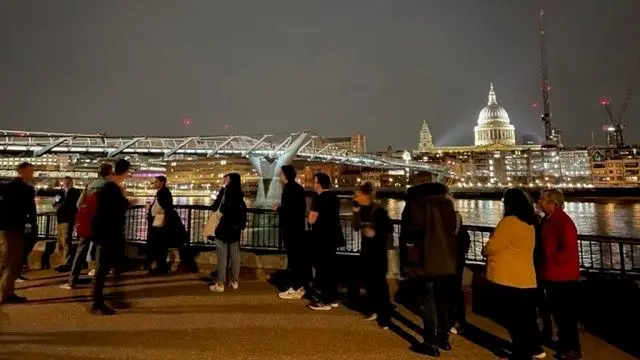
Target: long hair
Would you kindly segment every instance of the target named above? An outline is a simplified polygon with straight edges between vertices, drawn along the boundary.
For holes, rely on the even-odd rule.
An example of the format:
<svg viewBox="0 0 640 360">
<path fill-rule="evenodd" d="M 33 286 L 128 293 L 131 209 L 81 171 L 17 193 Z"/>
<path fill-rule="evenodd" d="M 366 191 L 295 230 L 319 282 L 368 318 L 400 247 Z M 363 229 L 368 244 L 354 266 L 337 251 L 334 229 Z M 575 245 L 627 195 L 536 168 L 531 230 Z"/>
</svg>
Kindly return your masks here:
<svg viewBox="0 0 640 360">
<path fill-rule="evenodd" d="M 234 198 L 238 198 L 242 199 L 244 196 L 241 185 L 241 178 L 240 174 L 236 173 L 229 173 L 224 176 L 229 177 L 229 183 L 225 186 L 224 195 L 226 199 Z"/>
<path fill-rule="evenodd" d="M 515 216 L 520 220 L 530 225 L 535 225 L 539 222 L 532 202 L 528 194 L 521 189 L 515 188 L 510 188 L 505 191 L 503 196 L 504 208 L 504 216 Z"/>
</svg>

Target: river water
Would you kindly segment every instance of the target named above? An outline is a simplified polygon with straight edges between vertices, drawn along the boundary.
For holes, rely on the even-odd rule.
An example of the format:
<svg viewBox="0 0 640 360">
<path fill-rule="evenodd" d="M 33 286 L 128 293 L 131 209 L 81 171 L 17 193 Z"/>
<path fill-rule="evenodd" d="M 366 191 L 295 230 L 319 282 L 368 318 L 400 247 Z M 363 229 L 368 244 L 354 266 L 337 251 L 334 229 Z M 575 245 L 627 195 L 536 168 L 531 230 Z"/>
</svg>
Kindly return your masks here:
<svg viewBox="0 0 640 360">
<path fill-rule="evenodd" d="M 568 214 L 574 219 L 580 234 L 627 237 L 636 237 L 640 230 L 640 203 L 612 202 L 605 203 L 599 202 L 567 202 L 565 207 Z M 502 201 L 492 200 L 468 199 L 457 199 L 456 208 L 461 214 L 466 224 L 475 225 L 495 226 L 502 216 L 503 206 Z M 399 218 L 404 206 L 404 200 L 384 199 L 380 202 L 387 208 L 392 218 Z M 200 197 L 177 197 L 175 200 L 176 204 L 185 204 L 202 205 L 211 203 L 211 199 Z M 52 198 L 38 198 L 38 212 L 52 211 Z M 347 198 L 342 203 L 342 213 L 347 214 L 351 212 L 351 203 Z M 151 199 L 136 198 L 136 202 L 143 204 Z"/>
</svg>

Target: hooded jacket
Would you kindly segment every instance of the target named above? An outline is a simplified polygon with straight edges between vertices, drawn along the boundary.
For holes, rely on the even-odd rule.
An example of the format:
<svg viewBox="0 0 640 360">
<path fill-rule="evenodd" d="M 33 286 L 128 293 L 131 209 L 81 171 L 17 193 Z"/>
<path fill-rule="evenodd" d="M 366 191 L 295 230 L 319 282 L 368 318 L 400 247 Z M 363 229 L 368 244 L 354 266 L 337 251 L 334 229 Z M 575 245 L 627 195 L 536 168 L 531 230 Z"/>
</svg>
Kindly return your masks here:
<svg viewBox="0 0 640 360">
<path fill-rule="evenodd" d="M 455 274 L 457 263 L 457 247 L 455 237 L 457 225 L 457 218 L 452 201 L 445 194 L 441 194 L 443 185 L 430 183 L 414 186 L 408 190 L 406 203 L 402 216 L 402 224 L 400 237 L 402 266 L 405 274 L 410 277 L 429 277 Z"/>
</svg>

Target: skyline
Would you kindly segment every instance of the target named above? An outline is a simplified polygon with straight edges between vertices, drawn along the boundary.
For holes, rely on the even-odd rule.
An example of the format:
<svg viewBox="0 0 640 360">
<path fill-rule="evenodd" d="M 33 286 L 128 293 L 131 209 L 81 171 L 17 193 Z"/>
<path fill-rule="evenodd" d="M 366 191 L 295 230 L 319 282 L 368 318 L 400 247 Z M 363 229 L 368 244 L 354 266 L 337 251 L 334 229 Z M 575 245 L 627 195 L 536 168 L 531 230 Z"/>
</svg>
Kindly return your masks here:
<svg viewBox="0 0 640 360">
<path fill-rule="evenodd" d="M 306 130 L 328 137 L 364 132 L 370 150 L 382 150 L 389 144 L 396 148 L 416 148 L 421 120 L 427 120 L 436 145 L 472 145 L 473 127 L 485 103 L 489 82 L 494 82 L 500 103 L 508 112 L 519 140 L 525 134 L 543 134 L 539 111 L 531 108 L 533 103 L 541 104 L 537 9 L 544 6 L 547 17 L 552 118 L 554 125 L 564 131 L 563 140 L 568 145 L 591 143 L 591 131 L 601 140 L 601 128 L 608 118 L 598 99 L 610 96 L 614 111 L 618 111 L 638 53 L 634 39 L 640 38 L 640 27 L 633 17 L 640 12 L 640 1 L 526 1 L 516 3 L 501 1 L 365 1 L 339 2 L 287 1 L 253 2 L 191 1 L 186 4 L 168 0 L 130 2 L 118 0 L 105 3 L 63 0 L 43 3 L 0 0 L 0 46 L 8 51 L 0 52 L 0 128 L 52 132 L 167 135 L 279 132 Z M 640 116 L 640 94 L 634 94 L 625 119 L 628 143 L 640 143 L 640 128 L 632 122 Z M 182 125 L 185 118 L 192 119 L 187 133 Z"/>
</svg>

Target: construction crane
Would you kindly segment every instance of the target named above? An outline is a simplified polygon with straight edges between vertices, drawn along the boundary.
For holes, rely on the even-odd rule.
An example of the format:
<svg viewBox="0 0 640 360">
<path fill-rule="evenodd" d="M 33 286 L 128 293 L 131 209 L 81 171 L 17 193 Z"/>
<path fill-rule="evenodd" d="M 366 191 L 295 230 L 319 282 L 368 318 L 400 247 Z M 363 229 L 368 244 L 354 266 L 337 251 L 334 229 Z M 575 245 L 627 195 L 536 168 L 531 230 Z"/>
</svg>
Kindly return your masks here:
<svg viewBox="0 0 640 360">
<path fill-rule="evenodd" d="M 622 105 L 618 114 L 614 113 L 610 106 L 610 102 L 609 98 L 604 97 L 600 99 L 600 104 L 605 108 L 611 124 L 607 127 L 607 130 L 613 132 L 613 136 L 615 145 L 618 149 L 625 146 L 623 134 L 625 127 L 622 121 L 631 101 L 634 89 L 640 85 L 640 55 L 639 53 L 634 71 L 625 92 Z"/>
<path fill-rule="evenodd" d="M 551 121 L 550 104 L 550 88 L 548 80 L 547 50 L 546 41 L 546 23 L 543 8 L 538 12 L 539 16 L 540 46 L 541 64 L 542 90 L 543 108 L 543 114 L 540 120 L 544 123 L 545 141 L 546 143 L 551 144 L 555 143 L 554 132 Z"/>
</svg>

